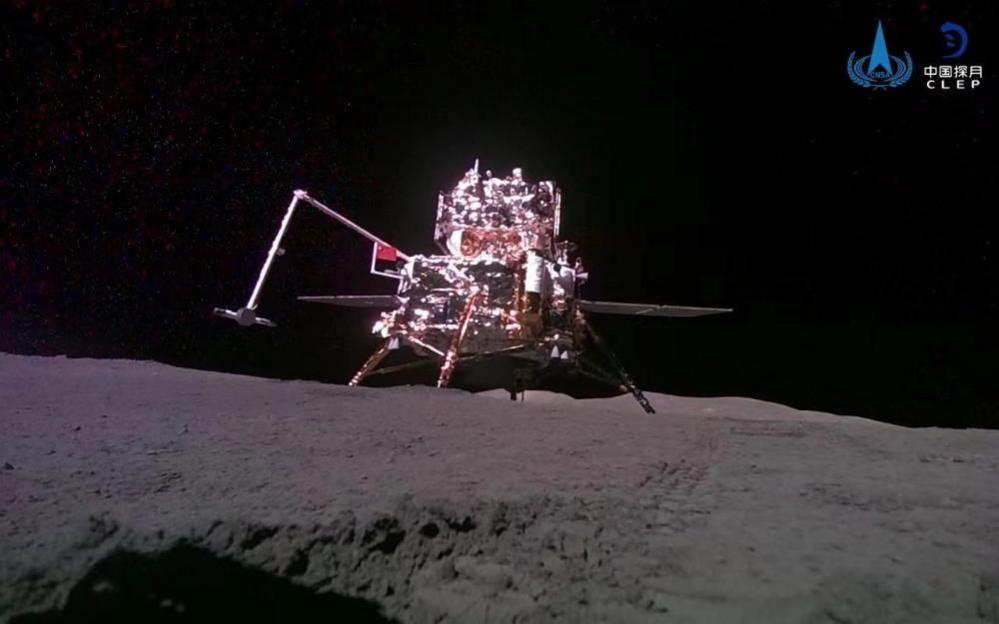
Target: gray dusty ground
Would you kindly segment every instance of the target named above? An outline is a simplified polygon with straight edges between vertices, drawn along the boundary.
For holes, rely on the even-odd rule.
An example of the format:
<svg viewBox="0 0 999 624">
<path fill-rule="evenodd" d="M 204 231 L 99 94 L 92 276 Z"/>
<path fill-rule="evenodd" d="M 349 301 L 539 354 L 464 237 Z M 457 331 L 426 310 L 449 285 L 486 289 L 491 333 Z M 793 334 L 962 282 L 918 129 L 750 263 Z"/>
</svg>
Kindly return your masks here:
<svg viewBox="0 0 999 624">
<path fill-rule="evenodd" d="M 0 618 L 61 607 L 72 592 L 114 592 L 113 583 L 94 581 L 94 566 L 119 551 L 156 555 L 191 548 L 321 593 L 371 599 L 387 617 L 403 622 L 978 622 L 999 620 L 999 431 L 898 428 L 861 419 L 809 413 L 747 399 L 688 399 L 653 395 L 659 414 L 646 416 L 629 398 L 582 402 L 538 394 L 522 404 L 498 398 L 424 388 L 355 389 L 309 382 L 285 382 L 173 368 L 146 362 L 0 356 Z M 181 611 L 185 605 L 164 598 L 163 608 Z"/>
</svg>

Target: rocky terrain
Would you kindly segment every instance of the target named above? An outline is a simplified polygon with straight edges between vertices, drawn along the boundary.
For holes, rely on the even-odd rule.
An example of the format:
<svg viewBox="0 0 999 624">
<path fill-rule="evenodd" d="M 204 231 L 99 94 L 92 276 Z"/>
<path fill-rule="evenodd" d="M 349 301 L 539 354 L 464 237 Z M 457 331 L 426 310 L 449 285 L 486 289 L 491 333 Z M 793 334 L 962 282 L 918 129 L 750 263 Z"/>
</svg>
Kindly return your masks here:
<svg viewBox="0 0 999 624">
<path fill-rule="evenodd" d="M 224 618 L 361 622 L 999 622 L 999 431 L 910 429 L 737 398 L 697 399 L 650 394 L 659 414 L 645 415 L 629 397 L 583 401 L 530 393 L 526 402 L 419 387 L 372 389 L 253 378 L 121 360 L 80 360 L 0 355 L 0 620 L 20 622 L 109 621 L 210 621 Z"/>
</svg>

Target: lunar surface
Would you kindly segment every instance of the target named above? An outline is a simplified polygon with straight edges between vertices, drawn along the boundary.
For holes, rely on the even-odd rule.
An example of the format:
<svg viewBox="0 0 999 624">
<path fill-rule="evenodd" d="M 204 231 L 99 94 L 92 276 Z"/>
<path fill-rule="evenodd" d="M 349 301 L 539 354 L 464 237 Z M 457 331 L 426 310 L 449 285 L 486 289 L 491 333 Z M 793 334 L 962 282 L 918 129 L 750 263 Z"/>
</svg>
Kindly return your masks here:
<svg viewBox="0 0 999 624">
<path fill-rule="evenodd" d="M 0 620 L 22 622 L 209 620 L 237 616 L 278 621 L 402 622 L 999 622 L 999 431 L 912 429 L 736 398 L 699 399 L 650 394 L 659 413 L 647 416 L 630 397 L 581 401 L 554 395 L 528 394 L 526 401 L 419 387 L 369 389 L 185 370 L 151 362 L 0 356 Z"/>
</svg>

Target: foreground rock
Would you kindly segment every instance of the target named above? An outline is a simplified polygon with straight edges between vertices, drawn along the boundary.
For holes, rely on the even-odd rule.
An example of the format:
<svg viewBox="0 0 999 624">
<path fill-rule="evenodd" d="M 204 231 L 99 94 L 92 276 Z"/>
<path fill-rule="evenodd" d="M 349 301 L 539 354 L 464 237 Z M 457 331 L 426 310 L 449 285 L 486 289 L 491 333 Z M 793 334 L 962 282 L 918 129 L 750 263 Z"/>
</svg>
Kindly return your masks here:
<svg viewBox="0 0 999 624">
<path fill-rule="evenodd" d="M 0 620 L 49 621 L 157 613 L 195 619 L 242 613 L 290 622 L 310 613 L 361 622 L 717 622 L 999 622 L 999 432 L 902 428 L 740 399 L 689 399 L 652 395 L 660 414 L 646 416 L 627 398 L 583 402 L 536 394 L 525 403 L 426 388 L 370 389 L 269 380 L 181 369 L 145 362 L 0 356 Z"/>
</svg>

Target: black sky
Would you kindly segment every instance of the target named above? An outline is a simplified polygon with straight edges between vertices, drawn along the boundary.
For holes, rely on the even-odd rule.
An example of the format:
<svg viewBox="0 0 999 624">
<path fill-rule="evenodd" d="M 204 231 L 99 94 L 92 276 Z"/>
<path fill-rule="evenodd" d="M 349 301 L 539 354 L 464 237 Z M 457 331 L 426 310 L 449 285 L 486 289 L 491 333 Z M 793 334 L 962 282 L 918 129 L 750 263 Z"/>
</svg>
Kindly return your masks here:
<svg viewBox="0 0 999 624">
<path fill-rule="evenodd" d="M 763 3 L 452 3 L 126 3 L 65 7 L 20 0 L 3 8 L 0 198 L 0 348 L 17 352 L 155 358 L 183 365 L 342 382 L 373 347 L 364 313 L 295 306 L 294 294 L 384 292 L 391 287 L 365 274 L 367 245 L 317 214 L 304 214 L 295 222 L 261 309 L 283 323 L 277 331 L 244 331 L 209 316 L 212 306 L 239 306 L 246 296 L 293 188 L 304 188 L 408 251 L 430 251 L 436 191 L 451 186 L 476 157 L 497 173 L 521 165 L 530 179 L 557 179 L 565 194 L 564 234 L 577 242 L 591 272 L 588 298 L 736 306 L 732 317 L 689 321 L 600 319 L 599 323 L 639 382 L 650 389 L 681 394 L 744 395 L 916 425 L 999 426 L 999 402 L 994 363 L 998 348 L 999 280 L 992 78 L 994 10 L 987 2 Z M 877 19 L 883 20 L 890 50 L 910 50 L 918 67 L 909 85 L 876 93 L 851 84 L 845 71 L 848 52 L 868 53 Z M 943 61 L 938 27 L 946 20 L 962 23 L 971 37 L 964 63 L 984 65 L 985 80 L 976 92 L 928 92 L 918 68 Z"/>
</svg>

